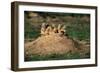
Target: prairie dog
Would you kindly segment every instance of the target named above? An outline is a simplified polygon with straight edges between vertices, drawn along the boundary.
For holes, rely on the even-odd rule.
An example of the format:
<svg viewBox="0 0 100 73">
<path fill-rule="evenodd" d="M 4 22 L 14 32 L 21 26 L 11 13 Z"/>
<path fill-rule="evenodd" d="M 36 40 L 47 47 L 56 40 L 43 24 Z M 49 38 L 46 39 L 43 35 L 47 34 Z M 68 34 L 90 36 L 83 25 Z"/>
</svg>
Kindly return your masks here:
<svg viewBox="0 0 100 73">
<path fill-rule="evenodd" d="M 58 30 L 55 25 L 52 25 L 53 29 L 53 33 L 58 33 Z"/>
<path fill-rule="evenodd" d="M 52 27 L 50 26 L 48 26 L 45 31 L 45 34 L 48 35 L 52 32 Z"/>
<path fill-rule="evenodd" d="M 44 22 L 41 26 L 41 34 L 44 35 L 45 33 L 46 28 L 46 24 Z"/>
<path fill-rule="evenodd" d="M 58 31 L 60 32 L 58 32 L 60 36 L 61 35 L 64 35 L 66 31 L 66 29 L 65 31 L 66 26 L 61 27 Z"/>
</svg>

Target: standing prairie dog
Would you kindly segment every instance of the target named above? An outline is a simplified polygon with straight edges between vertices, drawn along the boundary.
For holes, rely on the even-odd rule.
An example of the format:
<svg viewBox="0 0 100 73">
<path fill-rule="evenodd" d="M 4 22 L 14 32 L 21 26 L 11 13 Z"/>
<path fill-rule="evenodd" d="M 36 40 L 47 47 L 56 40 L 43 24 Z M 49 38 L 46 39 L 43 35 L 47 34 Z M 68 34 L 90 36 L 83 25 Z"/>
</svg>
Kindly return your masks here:
<svg viewBox="0 0 100 73">
<path fill-rule="evenodd" d="M 41 34 L 44 35 L 45 33 L 46 28 L 46 24 L 44 23 L 42 23 L 41 28 Z"/>
<path fill-rule="evenodd" d="M 52 25 L 53 29 L 53 33 L 58 33 L 58 30 L 55 25 Z"/>
<path fill-rule="evenodd" d="M 48 35 L 52 33 L 52 27 L 50 26 L 48 26 L 45 32 L 46 32 L 47 36 Z"/>
<path fill-rule="evenodd" d="M 66 27 L 65 24 L 61 29 L 61 32 L 62 30 L 65 34 L 66 30 L 65 31 Z"/>
<path fill-rule="evenodd" d="M 61 27 L 59 24 L 58 29 L 58 34 L 60 35 L 64 35 L 66 31 L 66 29 L 65 31 L 66 26 Z"/>
<path fill-rule="evenodd" d="M 61 28 L 61 24 L 58 25 L 58 30 L 62 29 Z"/>
</svg>

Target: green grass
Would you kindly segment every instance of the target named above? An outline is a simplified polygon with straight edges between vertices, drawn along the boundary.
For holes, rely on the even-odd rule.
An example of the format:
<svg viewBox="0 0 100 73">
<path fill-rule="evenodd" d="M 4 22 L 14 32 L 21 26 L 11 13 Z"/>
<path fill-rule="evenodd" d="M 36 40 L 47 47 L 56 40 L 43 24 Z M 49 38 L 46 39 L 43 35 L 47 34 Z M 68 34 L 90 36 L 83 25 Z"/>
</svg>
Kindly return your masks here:
<svg viewBox="0 0 100 73">
<path fill-rule="evenodd" d="M 87 58 L 87 57 L 82 57 L 80 54 L 80 53 L 51 54 L 51 55 L 40 56 L 40 55 L 31 55 L 31 56 L 27 56 L 27 57 L 25 57 L 25 61 L 42 61 L 42 60 L 63 60 L 66 59 L 67 60 L 67 59 L 83 59 L 83 58 Z M 88 56 L 88 57 L 90 57 Z"/>
<path fill-rule="evenodd" d="M 69 37 L 74 38 L 80 40 L 85 40 L 90 39 L 90 28 L 89 24 L 74 24 L 72 25 L 68 26 L 70 27 L 66 27 L 66 31 L 68 31 L 66 33 Z"/>
</svg>

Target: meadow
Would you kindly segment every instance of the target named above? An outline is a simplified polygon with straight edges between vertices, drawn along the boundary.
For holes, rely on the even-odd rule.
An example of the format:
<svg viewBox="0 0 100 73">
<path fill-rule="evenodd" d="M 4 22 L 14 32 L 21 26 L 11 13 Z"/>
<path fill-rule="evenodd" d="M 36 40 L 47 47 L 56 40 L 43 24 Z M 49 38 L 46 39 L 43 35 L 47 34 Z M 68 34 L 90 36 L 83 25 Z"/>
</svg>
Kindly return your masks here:
<svg viewBox="0 0 100 73">
<path fill-rule="evenodd" d="M 85 42 L 86 47 L 88 44 L 89 51 L 84 52 L 86 53 L 82 52 L 82 54 L 79 52 L 70 53 L 69 51 L 69 53 L 61 54 L 55 54 L 42 56 L 40 55 L 31 55 L 29 56 L 25 55 L 25 61 L 34 61 L 49 60 L 55 60 L 70 59 L 79 59 L 90 58 L 90 15 L 88 14 L 83 14 L 67 13 L 61 13 L 45 12 L 39 12 L 25 11 L 24 14 L 25 18 L 24 19 L 25 24 L 24 31 L 25 29 L 24 34 L 24 38 L 25 42 L 24 40 L 25 43 L 33 41 L 39 37 L 40 35 L 41 37 L 40 31 L 42 22 L 43 23 L 48 23 L 49 25 L 52 24 L 58 25 L 59 24 L 66 25 L 66 31 L 65 36 L 67 36 L 72 39 L 76 41 L 81 42 L 83 45 Z M 76 45 L 77 47 L 77 44 Z"/>
</svg>

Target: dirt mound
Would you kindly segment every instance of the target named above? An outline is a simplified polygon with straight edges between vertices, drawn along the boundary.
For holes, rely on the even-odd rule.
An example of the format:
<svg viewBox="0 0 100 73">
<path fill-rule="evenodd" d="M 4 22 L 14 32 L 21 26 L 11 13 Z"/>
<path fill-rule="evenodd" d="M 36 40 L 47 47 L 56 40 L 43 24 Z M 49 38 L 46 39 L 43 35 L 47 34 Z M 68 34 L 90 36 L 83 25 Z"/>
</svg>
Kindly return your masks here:
<svg viewBox="0 0 100 73">
<path fill-rule="evenodd" d="M 74 44 L 73 40 L 70 39 L 64 36 L 60 36 L 56 34 L 52 35 L 42 36 L 36 39 L 35 41 L 31 42 L 25 44 L 25 48 L 26 54 L 29 54 L 27 55 L 31 54 L 35 54 L 44 55 L 57 53 L 55 54 L 61 54 L 74 51 L 76 50 L 76 48 Z"/>
<path fill-rule="evenodd" d="M 43 24 L 41 30 L 41 36 L 39 37 L 35 40 L 31 42 L 25 43 L 25 56 L 30 55 L 37 55 L 35 54 L 39 55 L 43 55 L 58 54 L 62 54 L 70 52 L 78 52 L 82 54 L 84 54 L 84 53 L 89 51 L 89 45 L 87 46 L 81 42 L 73 40 L 64 35 L 65 33 L 65 27 L 63 27 L 59 25 L 58 26 L 57 28 L 49 26 L 47 27 L 48 26 Z"/>
</svg>

